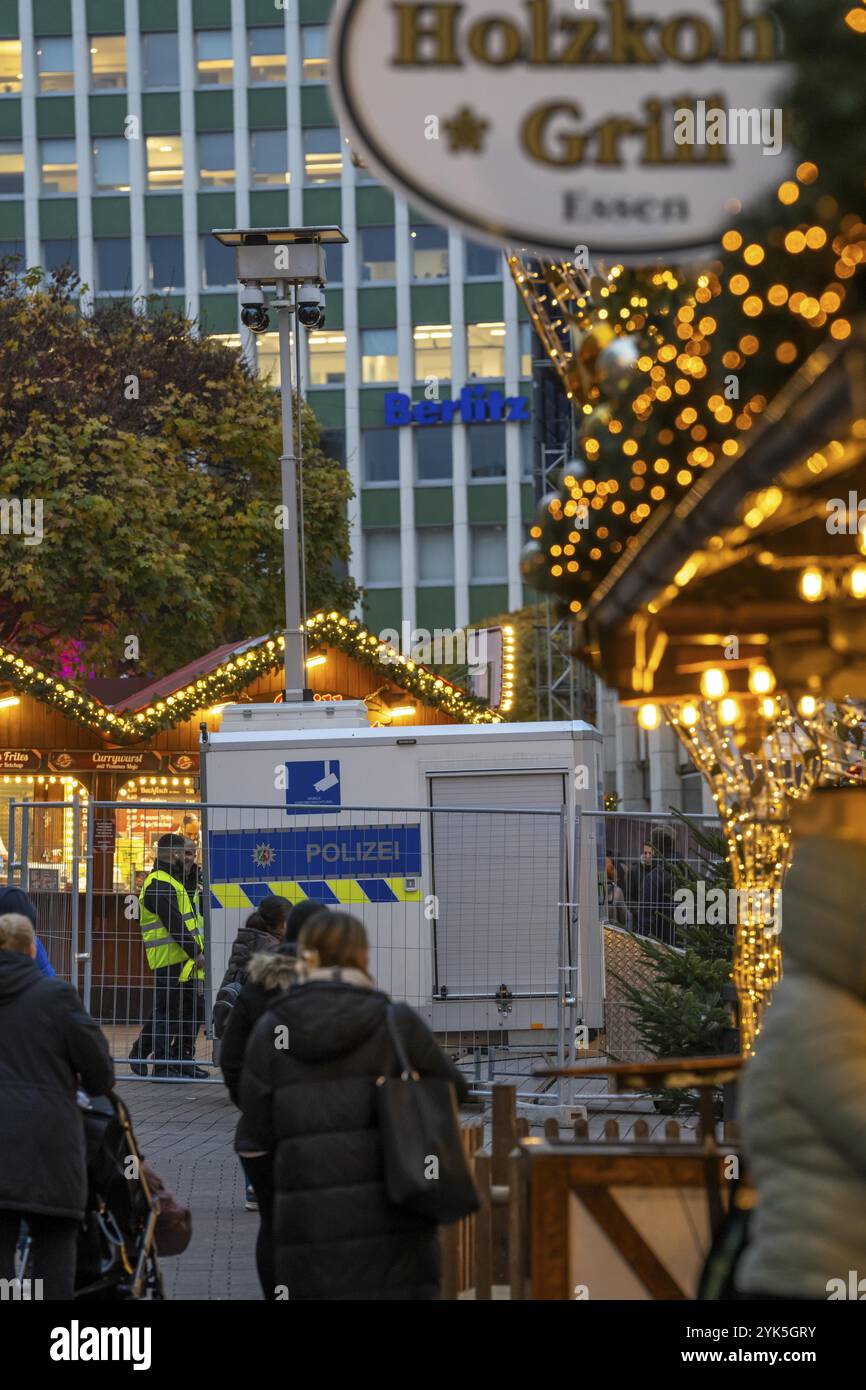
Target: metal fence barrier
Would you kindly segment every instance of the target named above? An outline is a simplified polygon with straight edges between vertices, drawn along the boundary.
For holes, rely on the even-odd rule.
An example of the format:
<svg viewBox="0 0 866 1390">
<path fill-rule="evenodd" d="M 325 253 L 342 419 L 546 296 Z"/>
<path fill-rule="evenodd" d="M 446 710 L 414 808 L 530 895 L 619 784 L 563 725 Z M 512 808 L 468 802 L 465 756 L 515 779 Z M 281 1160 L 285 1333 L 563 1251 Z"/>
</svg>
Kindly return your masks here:
<svg viewBox="0 0 866 1390">
<path fill-rule="evenodd" d="M 121 1073 L 154 1005 L 154 977 L 146 961 L 138 918 L 138 897 L 160 837 L 171 831 L 193 841 L 201 874 L 206 943 L 204 980 L 196 1001 L 200 1022 L 194 1061 L 219 1079 L 211 1022 L 212 1006 L 236 933 L 264 896 L 275 893 L 294 903 L 310 898 L 360 917 L 370 940 L 370 972 L 382 989 L 415 1007 L 479 1092 L 504 1079 L 518 1085 L 520 1098 L 569 1107 L 573 1084 L 545 1082 L 531 1075 L 537 1063 L 568 1064 L 586 1056 L 587 1032 L 581 1021 L 592 1012 L 581 990 L 581 921 L 594 923 L 605 940 L 607 1042 L 630 1054 L 620 1060 L 639 1060 L 609 967 L 639 970 L 633 934 L 649 931 L 652 895 L 645 890 L 655 856 L 684 863 L 699 877 L 705 870 L 704 854 L 688 826 L 671 816 L 583 812 L 569 825 L 566 810 L 345 807 L 334 811 L 295 808 L 287 827 L 285 808 L 159 802 L 73 803 L 13 803 L 10 808 L 7 881 L 28 890 L 37 905 L 38 930 L 57 973 L 73 982 L 106 1033 Z M 581 862 L 595 864 L 596 876 L 581 877 Z M 166 1066 L 172 1056 L 150 1058 L 150 1066 Z M 604 1050 L 604 1035 L 592 1040 L 596 1051 Z M 712 818 L 691 818 L 712 830 Z"/>
</svg>

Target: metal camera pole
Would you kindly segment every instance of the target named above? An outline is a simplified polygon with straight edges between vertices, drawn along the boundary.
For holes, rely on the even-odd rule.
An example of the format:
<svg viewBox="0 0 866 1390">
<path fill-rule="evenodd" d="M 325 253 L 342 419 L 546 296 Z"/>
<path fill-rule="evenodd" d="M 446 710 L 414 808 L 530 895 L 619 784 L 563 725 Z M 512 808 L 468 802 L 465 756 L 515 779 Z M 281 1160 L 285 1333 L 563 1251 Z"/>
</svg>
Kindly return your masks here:
<svg viewBox="0 0 866 1390">
<path fill-rule="evenodd" d="M 284 698 L 288 702 L 302 702 L 305 683 L 305 646 L 301 623 L 301 590 L 299 556 L 303 565 L 303 539 L 299 524 L 297 493 L 297 480 L 301 465 L 301 441 L 300 428 L 295 442 L 292 407 L 293 389 L 290 334 L 290 316 L 296 308 L 287 297 L 272 300 L 272 307 L 277 311 L 281 381 L 281 414 L 283 451 L 281 455 L 281 490 L 286 522 L 282 530 L 285 610 Z M 300 381 L 299 372 L 294 384 L 300 420 Z M 295 322 L 296 338 L 300 326 Z"/>
<path fill-rule="evenodd" d="M 281 390 L 282 451 L 280 460 L 282 504 L 285 509 L 283 549 L 285 620 L 284 695 L 286 702 L 300 703 L 311 694 L 305 688 L 305 637 L 302 626 L 306 603 L 305 559 L 303 549 L 303 506 L 300 327 L 312 329 L 324 323 L 324 289 L 327 282 L 325 244 L 342 244 L 348 240 L 338 226 L 290 228 L 213 229 L 212 235 L 223 245 L 236 251 L 236 275 L 243 288 L 241 321 L 257 333 L 267 330 L 269 307 L 277 311 Z M 293 381 L 289 315 L 295 315 L 295 350 L 294 397 L 297 401 L 296 440 L 293 429 Z M 264 290 L 274 286 L 277 296 L 267 305 Z"/>
</svg>

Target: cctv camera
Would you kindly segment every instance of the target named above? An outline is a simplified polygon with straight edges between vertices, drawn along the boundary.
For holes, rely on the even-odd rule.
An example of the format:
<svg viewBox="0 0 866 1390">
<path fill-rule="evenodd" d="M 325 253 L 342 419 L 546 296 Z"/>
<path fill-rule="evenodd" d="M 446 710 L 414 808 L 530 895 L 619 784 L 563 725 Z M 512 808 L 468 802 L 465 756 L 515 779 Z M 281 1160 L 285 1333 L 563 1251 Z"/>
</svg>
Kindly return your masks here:
<svg viewBox="0 0 866 1390">
<path fill-rule="evenodd" d="M 305 286 L 300 290 L 297 314 L 299 323 L 308 330 L 320 329 L 325 324 L 325 297 L 323 289 L 319 286 Z"/>
<path fill-rule="evenodd" d="M 241 297 L 241 322 L 255 333 L 262 333 L 268 330 L 269 321 L 264 292 L 260 284 L 253 282 L 248 282 L 243 285 Z"/>
<path fill-rule="evenodd" d="M 267 310 L 261 306 L 244 306 L 241 310 L 241 322 L 255 334 L 263 333 L 268 330 L 270 321 Z"/>
</svg>

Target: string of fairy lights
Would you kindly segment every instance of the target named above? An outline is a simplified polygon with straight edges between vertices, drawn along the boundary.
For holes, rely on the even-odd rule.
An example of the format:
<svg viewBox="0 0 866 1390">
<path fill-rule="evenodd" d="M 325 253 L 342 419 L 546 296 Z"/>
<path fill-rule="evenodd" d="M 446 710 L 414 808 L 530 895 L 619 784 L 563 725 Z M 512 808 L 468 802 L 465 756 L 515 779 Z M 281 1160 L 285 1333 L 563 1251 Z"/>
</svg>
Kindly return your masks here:
<svg viewBox="0 0 866 1390">
<path fill-rule="evenodd" d="M 511 271 L 535 328 L 581 418 L 577 458 L 563 474 L 558 491 L 542 499 L 523 558 L 524 577 L 535 586 L 556 592 L 575 614 L 581 612 L 586 599 L 658 507 L 675 501 L 721 458 L 736 458 L 775 391 L 821 341 L 844 342 L 852 333 L 848 283 L 866 264 L 866 226 L 856 212 L 841 213 L 835 199 L 826 195 L 817 200 L 817 214 L 788 229 L 772 226 L 761 240 L 731 228 L 723 235 L 724 258 L 692 277 L 673 269 L 634 270 L 614 265 L 587 288 L 558 261 L 509 259 Z M 818 178 L 818 164 L 806 160 L 776 189 L 779 208 L 795 211 L 802 195 Z M 787 269 L 775 274 L 780 254 Z M 748 381 L 748 394 L 741 400 L 738 392 Z"/>
<path fill-rule="evenodd" d="M 239 697 L 253 681 L 282 667 L 285 641 L 281 634 L 272 634 L 218 665 L 214 670 L 180 687 L 177 691 L 131 714 L 112 711 L 68 681 L 59 679 L 6 649 L 0 648 L 0 682 L 57 708 L 67 717 L 120 745 L 136 743 Z M 339 648 L 385 678 L 390 677 L 429 706 L 443 710 L 460 722 L 475 723 L 501 722 L 504 714 L 490 708 L 487 703 L 422 665 L 397 653 L 384 654 L 381 640 L 354 621 L 335 612 L 312 615 L 305 627 L 312 640 Z M 513 705 L 515 670 L 513 629 L 504 637 L 503 684 L 500 708 L 505 713 Z"/>
</svg>

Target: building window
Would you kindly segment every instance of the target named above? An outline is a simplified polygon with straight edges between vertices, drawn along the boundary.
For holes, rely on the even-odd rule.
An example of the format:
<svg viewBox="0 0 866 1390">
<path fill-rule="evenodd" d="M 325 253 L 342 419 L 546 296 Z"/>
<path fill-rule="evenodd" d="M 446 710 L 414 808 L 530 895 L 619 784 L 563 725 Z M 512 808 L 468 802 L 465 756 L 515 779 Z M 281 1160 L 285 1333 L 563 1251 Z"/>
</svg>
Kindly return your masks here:
<svg viewBox="0 0 866 1390">
<path fill-rule="evenodd" d="M 96 288 L 98 292 L 129 292 L 131 284 L 131 265 L 130 242 L 129 237 L 107 237 L 94 239 L 96 270 Z"/>
<path fill-rule="evenodd" d="M 179 87 L 179 68 L 178 35 L 172 32 L 150 33 L 142 35 L 142 78 L 144 88 L 149 90 Z"/>
<path fill-rule="evenodd" d="M 44 240 L 43 244 L 42 259 L 44 268 L 50 272 L 68 265 L 76 275 L 79 269 L 78 239 L 70 238 Z"/>
<path fill-rule="evenodd" d="M 344 428 L 337 427 L 335 428 L 322 428 L 320 436 L 320 442 L 323 453 L 329 458 L 334 460 L 345 468 L 346 462 L 346 432 Z"/>
<path fill-rule="evenodd" d="M 184 286 L 184 269 L 183 240 L 182 236 L 158 235 L 147 238 L 149 283 L 152 292 L 167 292 Z"/>
<path fill-rule="evenodd" d="M 396 329 L 362 329 L 361 334 L 362 364 L 362 382 L 367 383 L 397 383 L 398 377 L 397 337 Z"/>
<path fill-rule="evenodd" d="M 365 565 L 366 583 L 367 587 L 399 586 L 401 582 L 401 560 L 400 533 L 397 529 L 389 530 L 369 530 L 364 535 L 365 549 Z"/>
<path fill-rule="evenodd" d="M 417 225 L 410 228 L 412 259 L 412 274 L 414 279 L 423 280 L 447 278 L 449 272 L 448 233 L 446 229 L 436 226 Z"/>
<path fill-rule="evenodd" d="M 413 431 L 416 457 L 416 482 L 436 482 L 452 479 L 452 433 L 450 428 L 443 425 L 419 428 Z"/>
<path fill-rule="evenodd" d="M 39 92 L 44 93 L 69 92 L 74 90 L 73 52 L 72 38 L 60 37 L 45 37 L 37 39 L 36 50 L 36 64 Z M 4 45 L 0 44 L 0 54 Z"/>
<path fill-rule="evenodd" d="M 249 62 L 248 81 L 250 85 L 277 83 L 285 84 L 287 76 L 284 29 L 275 27 L 249 29 L 247 37 L 248 57 Z"/>
<path fill-rule="evenodd" d="M 316 386 L 342 384 L 345 380 L 346 333 L 340 331 L 310 332 L 308 336 L 309 352 L 309 376 L 310 384 Z"/>
<path fill-rule="evenodd" d="M 21 43 L 19 39 L 0 40 L 0 93 L 6 94 L 20 92 L 22 88 L 22 56 Z"/>
<path fill-rule="evenodd" d="M 399 482 L 399 432 L 392 428 L 370 428 L 361 431 L 362 473 L 365 484 Z"/>
<path fill-rule="evenodd" d="M 283 130 L 264 130 L 252 132 L 250 136 L 250 167 L 251 183 L 256 186 L 285 187 L 289 185 L 287 132 Z"/>
<path fill-rule="evenodd" d="M 201 246 L 202 288 L 207 289 L 233 287 L 237 286 L 236 255 L 234 248 L 224 246 L 211 235 L 207 234 L 200 238 Z"/>
<path fill-rule="evenodd" d="M 91 70 L 91 88 L 95 90 L 116 89 L 125 89 L 127 82 L 126 45 L 125 35 L 96 35 L 90 37 L 89 42 Z"/>
<path fill-rule="evenodd" d="M 99 137 L 93 141 L 92 147 L 93 167 L 93 191 L 97 193 L 112 192 L 129 192 L 129 142 L 123 137 Z M 72 151 L 74 158 L 74 141 L 69 141 Z"/>
<path fill-rule="evenodd" d="M 0 245 L 0 264 L 8 260 L 22 262 L 25 255 L 25 242 L 20 240 L 1 240 Z M 23 264 L 8 265 L 6 269 L 14 275 L 21 273 L 24 268 Z"/>
<path fill-rule="evenodd" d="M 199 182 L 201 188 L 216 188 L 233 187 L 235 180 L 234 155 L 234 137 L 232 132 L 210 132 L 198 135 Z"/>
<path fill-rule="evenodd" d="M 520 376 L 528 378 L 532 376 L 532 367 L 533 359 L 541 354 L 543 350 L 534 333 L 532 326 L 529 322 L 520 322 L 518 326 L 520 363 Z"/>
<path fill-rule="evenodd" d="M 471 578 L 473 582 L 507 582 L 508 571 L 507 554 L 507 537 L 505 525 L 498 526 L 470 526 L 470 554 Z"/>
<path fill-rule="evenodd" d="M 325 247 L 327 279 L 329 283 L 339 284 L 343 283 L 343 243 L 327 243 Z"/>
<path fill-rule="evenodd" d="M 467 279 L 499 278 L 501 272 L 502 254 L 499 250 L 467 239 L 465 246 L 465 271 Z"/>
<path fill-rule="evenodd" d="M 451 356 L 452 330 L 450 325 L 419 325 L 413 329 L 414 358 L 415 356 L 414 371 L 415 379 L 424 380 L 428 377 L 448 380 L 451 376 Z"/>
<path fill-rule="evenodd" d="M 472 479 L 505 477 L 506 473 L 505 440 L 505 427 L 500 424 L 490 424 L 470 425 L 467 430 L 469 445 L 470 475 Z"/>
<path fill-rule="evenodd" d="M 394 281 L 396 276 L 395 243 L 395 228 L 391 227 L 362 227 L 358 231 L 360 269 L 361 280 L 365 282 L 374 281 Z"/>
<path fill-rule="evenodd" d="M 23 150 L 21 141 L 5 141 L 0 141 L 0 194 L 18 194 L 23 193 L 24 185 L 24 167 Z"/>
<path fill-rule="evenodd" d="M 305 177 L 306 182 L 315 184 L 339 182 L 341 177 L 343 152 L 340 134 L 336 127 L 323 126 L 309 128 L 303 131 L 303 142 Z"/>
<path fill-rule="evenodd" d="M 255 342 L 258 372 L 259 378 L 265 381 L 273 388 L 279 388 L 281 384 L 281 370 L 279 354 L 279 336 L 277 332 L 255 335 Z M 290 329 L 289 340 L 289 352 L 291 357 L 294 350 L 294 337 Z"/>
<path fill-rule="evenodd" d="M 418 584 L 451 584 L 454 579 L 454 550 L 452 529 L 443 527 L 420 527 L 416 532 L 418 563 Z"/>
<path fill-rule="evenodd" d="M 39 142 L 41 175 L 41 193 L 46 194 L 74 194 L 77 189 L 77 167 L 76 144 L 75 139 L 47 139 Z"/>
<path fill-rule="evenodd" d="M 326 25 L 306 25 L 301 27 L 302 63 L 302 81 L 319 81 L 327 78 L 328 29 Z"/>
<path fill-rule="evenodd" d="M 491 378 L 503 378 L 505 373 L 505 325 L 501 322 L 467 324 L 467 350 L 468 372 L 470 377 Z"/>
<path fill-rule="evenodd" d="M 198 86 L 213 85 L 231 86 L 233 79 L 233 55 L 231 30 L 196 31 L 195 39 L 196 49 L 196 78 Z"/>
<path fill-rule="evenodd" d="M 532 427 L 527 424 L 519 425 L 520 439 L 519 438 L 521 476 L 525 479 L 533 479 L 533 459 L 534 445 Z"/>
<path fill-rule="evenodd" d="M 182 139 L 180 135 L 159 135 L 146 137 L 147 180 L 148 190 L 173 189 L 181 188 L 183 183 L 183 158 Z"/>
</svg>

